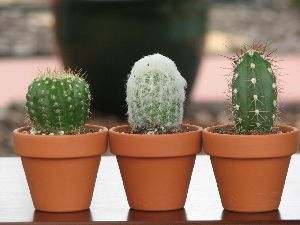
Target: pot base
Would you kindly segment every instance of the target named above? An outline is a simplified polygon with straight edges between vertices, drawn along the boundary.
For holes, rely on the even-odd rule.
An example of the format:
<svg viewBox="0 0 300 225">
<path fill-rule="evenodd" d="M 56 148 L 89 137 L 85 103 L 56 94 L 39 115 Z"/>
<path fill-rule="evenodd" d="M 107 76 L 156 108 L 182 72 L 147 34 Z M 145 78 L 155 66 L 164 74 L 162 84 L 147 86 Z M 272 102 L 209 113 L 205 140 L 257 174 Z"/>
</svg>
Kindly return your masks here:
<svg viewBox="0 0 300 225">
<path fill-rule="evenodd" d="M 168 158 L 139 158 L 123 157 L 117 156 L 118 162 L 122 177 L 130 208 L 142 211 L 166 211 L 182 209 L 184 206 L 188 189 L 196 155 L 191 156 Z"/>
<path fill-rule="evenodd" d="M 22 157 L 22 161 L 35 209 L 46 212 L 71 212 L 82 211 L 88 209 L 90 205 L 99 165 L 100 163 L 100 156 L 93 157 L 64 159 L 43 159 Z"/>
<path fill-rule="evenodd" d="M 222 207 L 225 208 L 223 209 L 229 212 L 236 213 L 242 213 L 240 214 L 244 213 L 248 214 L 257 213 L 264 213 L 273 212 L 278 210 L 278 207 L 273 209 L 259 211 L 257 210 L 253 210 L 245 211 L 247 210 L 242 211 L 244 210 L 239 210 L 233 209 L 233 210 Z"/>
<path fill-rule="evenodd" d="M 279 206 L 288 169 L 290 160 L 290 157 L 285 157 L 266 159 L 235 159 L 211 157 L 211 161 L 214 171 L 223 206 L 227 211 L 248 213 L 255 212 L 267 212 L 277 210 Z"/>
</svg>

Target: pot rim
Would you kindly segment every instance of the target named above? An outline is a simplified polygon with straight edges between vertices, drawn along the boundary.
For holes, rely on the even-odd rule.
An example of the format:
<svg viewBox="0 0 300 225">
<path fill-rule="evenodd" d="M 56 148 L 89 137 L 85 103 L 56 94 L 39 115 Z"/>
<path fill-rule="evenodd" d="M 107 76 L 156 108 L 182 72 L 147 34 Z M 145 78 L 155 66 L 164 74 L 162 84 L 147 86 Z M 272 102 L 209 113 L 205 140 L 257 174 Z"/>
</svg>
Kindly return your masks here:
<svg viewBox="0 0 300 225">
<path fill-rule="evenodd" d="M 65 135 L 34 135 L 23 133 L 21 132 L 31 128 L 31 126 L 23 127 L 18 128 L 13 131 L 13 139 L 15 151 L 16 154 L 23 157 L 40 158 L 75 158 L 95 156 L 100 155 L 106 151 L 107 147 L 107 139 L 108 129 L 105 127 L 94 125 L 86 124 L 85 127 L 98 130 L 103 129 L 100 131 L 85 134 Z"/>
<path fill-rule="evenodd" d="M 285 131 L 285 133 L 277 134 L 252 134 L 248 135 L 240 134 L 223 134 L 211 132 L 215 129 L 218 128 L 229 127 L 233 127 L 233 125 L 231 124 L 221 124 L 223 125 L 218 125 L 207 127 L 203 130 L 203 133 L 210 133 L 214 135 L 220 135 L 234 138 L 235 137 L 251 138 L 256 137 L 267 137 L 275 135 L 287 135 L 290 133 L 298 132 L 298 129 L 295 127 L 290 126 L 286 125 L 279 125 L 275 127 L 278 127 L 284 131 Z"/>
<path fill-rule="evenodd" d="M 220 125 L 208 127 L 204 129 L 203 134 L 204 144 L 203 146 L 204 152 L 211 156 L 217 157 L 230 158 L 273 158 L 290 156 L 296 152 L 297 148 L 298 130 L 297 128 L 285 125 L 279 125 L 278 127 L 286 133 L 278 134 L 252 135 L 243 135 L 239 134 L 237 135 L 214 133 L 212 131 L 217 128 L 233 126 L 229 124 L 225 125 Z"/>
<path fill-rule="evenodd" d="M 138 134 L 126 133 L 122 133 L 116 130 L 123 129 L 123 128 L 129 130 L 131 130 L 131 126 L 129 125 L 122 125 L 113 127 L 109 129 L 109 132 L 112 133 L 121 134 L 119 135 L 137 136 L 151 138 L 156 139 L 154 138 L 160 137 L 164 137 L 178 135 L 183 135 L 187 133 L 194 132 L 196 132 L 200 130 L 202 131 L 204 129 L 201 127 L 196 125 L 186 124 L 182 124 L 183 127 L 187 127 L 195 129 L 193 130 L 182 132 L 175 133 L 163 134 Z M 130 129 L 127 129 L 128 128 Z"/>
<path fill-rule="evenodd" d="M 132 157 L 139 158 L 151 158 L 172 157 L 176 157 L 194 155 L 201 151 L 201 139 L 202 128 L 195 125 L 183 124 L 182 126 L 191 128 L 191 131 L 179 133 L 169 134 L 159 134 L 155 135 L 122 133 L 119 131 L 123 130 L 127 130 L 131 129 L 130 125 L 126 125 L 118 126 L 114 127 L 109 130 L 110 149 L 112 153 L 118 156 Z"/>
</svg>

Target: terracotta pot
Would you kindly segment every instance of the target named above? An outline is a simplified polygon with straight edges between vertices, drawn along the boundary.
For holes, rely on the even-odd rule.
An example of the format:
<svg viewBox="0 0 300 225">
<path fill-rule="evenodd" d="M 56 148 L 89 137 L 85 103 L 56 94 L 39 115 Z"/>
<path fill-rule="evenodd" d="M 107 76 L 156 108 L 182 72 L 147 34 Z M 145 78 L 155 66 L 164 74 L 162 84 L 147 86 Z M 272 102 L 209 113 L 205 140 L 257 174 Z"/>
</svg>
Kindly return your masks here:
<svg viewBox="0 0 300 225">
<path fill-rule="evenodd" d="M 38 210 L 50 212 L 69 212 L 85 210 L 89 208 L 91 201 L 101 156 L 107 149 L 107 128 L 90 125 L 86 125 L 87 128 L 97 130 L 102 129 L 102 131 L 92 133 L 76 135 L 51 136 L 33 135 L 27 134 L 22 132 L 30 129 L 30 127 L 25 127 L 14 130 L 13 135 L 15 151 L 17 155 L 21 156 L 22 161 L 34 206 Z"/>
<path fill-rule="evenodd" d="M 298 132 L 296 128 L 285 126 L 280 126 L 280 129 L 285 132 L 281 134 L 259 135 L 232 135 L 213 133 L 214 129 L 227 127 L 225 125 L 206 128 L 203 133 L 204 143 L 204 151 L 211 156 L 211 161 L 214 171 L 223 207 L 228 210 L 238 212 L 264 212 L 278 209 L 290 161 L 291 155 L 295 153 L 297 149 L 297 138 Z"/>
<path fill-rule="evenodd" d="M 131 208 L 139 210 L 152 211 L 163 211 L 179 209 L 184 207 L 191 176 L 196 156 L 201 150 L 201 127 L 190 125 L 184 125 L 185 128 L 189 128 L 190 132 L 172 134 L 154 135 L 147 135 L 129 134 L 130 126 L 121 126 L 113 128 L 109 131 L 110 137 L 110 148 L 112 153 L 116 154 L 125 189 L 127 196 L 128 202 Z"/>
</svg>

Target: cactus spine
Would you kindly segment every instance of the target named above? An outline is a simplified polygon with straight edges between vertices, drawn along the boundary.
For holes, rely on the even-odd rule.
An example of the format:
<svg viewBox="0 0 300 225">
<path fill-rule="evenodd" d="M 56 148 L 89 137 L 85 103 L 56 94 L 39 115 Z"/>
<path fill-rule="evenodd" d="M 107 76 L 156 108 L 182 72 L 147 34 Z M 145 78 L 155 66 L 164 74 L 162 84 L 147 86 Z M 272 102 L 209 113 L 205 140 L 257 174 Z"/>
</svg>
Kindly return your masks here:
<svg viewBox="0 0 300 225">
<path fill-rule="evenodd" d="M 126 100 L 128 105 L 128 119 L 134 133 L 145 133 L 149 134 L 164 133 L 171 133 L 178 132 L 181 128 L 183 116 L 183 106 L 185 99 L 185 92 L 186 82 L 179 72 L 174 62 L 168 58 L 159 54 L 153 54 L 155 55 L 146 56 L 135 63 L 131 71 L 127 84 L 127 96 Z"/>
<path fill-rule="evenodd" d="M 253 45 L 251 46 L 245 46 L 238 57 L 234 62 L 233 78 L 231 83 L 232 99 L 233 115 L 235 123 L 235 128 L 237 133 L 245 134 L 258 133 L 269 133 L 274 125 L 277 113 L 277 88 L 276 77 L 272 69 L 270 54 L 266 53 L 266 47 L 259 45 Z"/>
<path fill-rule="evenodd" d="M 26 97 L 27 100 L 26 105 L 26 111 L 29 118 L 30 122 L 35 129 L 43 133 L 66 134 L 78 133 L 83 126 L 88 118 L 91 98 L 89 87 L 85 80 L 79 74 L 69 71 L 63 71 L 59 72 L 55 71 L 46 71 L 44 74 L 33 80 L 28 89 Z"/>
</svg>

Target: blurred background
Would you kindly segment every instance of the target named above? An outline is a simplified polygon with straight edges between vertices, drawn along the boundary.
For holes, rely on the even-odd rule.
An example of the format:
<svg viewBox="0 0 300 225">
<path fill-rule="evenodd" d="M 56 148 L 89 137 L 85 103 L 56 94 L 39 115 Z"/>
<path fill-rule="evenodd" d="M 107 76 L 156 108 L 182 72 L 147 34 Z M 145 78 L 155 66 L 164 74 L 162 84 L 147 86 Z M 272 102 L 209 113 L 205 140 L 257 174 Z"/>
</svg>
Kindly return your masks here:
<svg viewBox="0 0 300 225">
<path fill-rule="evenodd" d="M 87 74 L 87 78 L 91 85 L 93 98 L 91 123 L 111 127 L 126 122 L 125 83 L 133 63 L 143 56 L 158 52 L 173 59 L 188 83 L 185 121 L 205 127 L 220 123 L 227 123 L 229 118 L 226 106 L 227 97 L 226 92 L 228 75 L 231 69 L 229 60 L 218 54 L 230 56 L 245 43 L 255 41 L 270 43 L 272 48 L 277 50 L 275 56 L 278 60 L 280 85 L 283 91 L 280 97 L 280 122 L 300 128 L 300 0 L 256 0 L 252 1 L 240 0 L 0 0 L 0 156 L 13 156 L 11 133 L 13 129 L 24 125 L 24 106 L 27 87 L 33 78 L 38 75 L 38 71 L 48 68 L 58 69 L 63 68 L 83 69 Z"/>
</svg>

